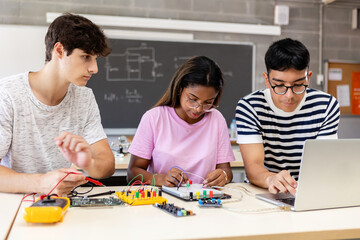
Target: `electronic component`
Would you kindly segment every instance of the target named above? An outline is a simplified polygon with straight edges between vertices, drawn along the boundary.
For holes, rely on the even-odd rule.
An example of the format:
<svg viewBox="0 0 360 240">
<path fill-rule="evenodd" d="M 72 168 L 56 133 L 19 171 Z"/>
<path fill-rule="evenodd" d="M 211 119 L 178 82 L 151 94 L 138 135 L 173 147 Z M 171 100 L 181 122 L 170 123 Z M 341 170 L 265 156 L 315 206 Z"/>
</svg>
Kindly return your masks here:
<svg viewBox="0 0 360 240">
<path fill-rule="evenodd" d="M 90 207 L 109 206 L 115 206 L 122 205 L 125 203 L 124 202 L 117 198 L 112 197 L 106 198 L 92 198 L 84 197 L 82 198 L 72 198 L 70 199 L 71 205 L 71 207 Z"/>
<path fill-rule="evenodd" d="M 116 192 L 114 191 L 108 191 L 106 192 L 105 192 L 94 194 L 89 195 L 85 196 L 89 198 L 90 197 L 102 196 L 105 195 L 110 195 Z"/>
<path fill-rule="evenodd" d="M 123 201 L 129 204 L 134 206 L 137 205 L 146 205 L 158 203 L 160 204 L 168 202 L 166 201 L 168 200 L 162 197 L 162 193 L 160 190 L 157 195 L 157 193 L 155 190 L 153 191 L 141 189 L 137 191 L 126 191 L 116 192 L 117 197 L 121 199 Z"/>
<path fill-rule="evenodd" d="M 62 221 L 65 213 L 70 204 L 69 198 L 61 197 L 52 197 L 48 196 L 43 199 L 39 199 L 29 207 L 25 208 L 24 211 L 23 217 L 26 222 L 37 223 L 53 223 Z"/>
<path fill-rule="evenodd" d="M 220 198 L 224 197 L 224 193 L 215 189 L 211 188 L 204 188 L 202 184 L 195 184 L 189 185 L 189 184 L 185 187 L 183 186 L 178 188 L 176 187 L 170 187 L 162 186 L 162 190 L 167 193 L 184 200 L 189 200 L 191 201 L 201 199 L 205 199 Z"/>
<path fill-rule="evenodd" d="M 204 208 L 218 208 L 222 207 L 222 204 L 220 199 L 217 199 L 213 198 L 211 199 L 204 200 L 200 199 L 199 198 L 198 202 L 199 205 L 197 206 Z"/>
<path fill-rule="evenodd" d="M 192 212 L 194 211 L 188 210 L 187 210 L 183 208 L 176 206 L 173 204 L 168 203 L 164 203 L 160 204 L 157 203 L 153 206 L 164 211 L 176 217 L 194 216 L 196 214 Z"/>
<path fill-rule="evenodd" d="M 87 177 L 84 179 L 95 184 L 95 185 L 102 186 L 106 186 L 104 185 L 100 182 L 91 178 Z"/>
</svg>

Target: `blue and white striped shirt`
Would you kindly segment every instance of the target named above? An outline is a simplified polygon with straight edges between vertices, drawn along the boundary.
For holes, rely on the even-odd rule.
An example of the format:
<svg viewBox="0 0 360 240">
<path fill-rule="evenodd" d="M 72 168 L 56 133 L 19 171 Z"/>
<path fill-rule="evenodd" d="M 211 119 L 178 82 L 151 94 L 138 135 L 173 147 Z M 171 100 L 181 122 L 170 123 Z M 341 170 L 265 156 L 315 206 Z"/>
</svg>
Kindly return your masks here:
<svg viewBox="0 0 360 240">
<path fill-rule="evenodd" d="M 239 101 L 236 108 L 237 140 L 237 144 L 263 143 L 265 152 L 264 164 L 267 169 L 272 172 L 279 172 L 282 170 L 288 170 L 293 178 L 298 179 L 302 151 L 305 140 L 318 138 L 337 138 L 337 134 L 340 112 L 338 101 L 332 96 L 319 90 L 307 89 L 305 96 L 296 109 L 292 112 L 285 112 L 275 106 L 272 100 L 269 88 L 257 91 L 245 97 Z"/>
</svg>

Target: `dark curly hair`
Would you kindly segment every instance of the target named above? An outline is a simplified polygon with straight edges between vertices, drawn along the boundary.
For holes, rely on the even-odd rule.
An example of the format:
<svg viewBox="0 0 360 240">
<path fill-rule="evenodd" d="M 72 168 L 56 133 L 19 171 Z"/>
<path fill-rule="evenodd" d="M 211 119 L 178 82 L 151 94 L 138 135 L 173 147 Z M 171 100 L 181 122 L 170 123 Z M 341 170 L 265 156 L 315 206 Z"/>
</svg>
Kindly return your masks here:
<svg viewBox="0 0 360 240">
<path fill-rule="evenodd" d="M 70 55 L 74 49 L 78 48 L 84 51 L 89 54 L 94 55 L 98 55 L 104 57 L 110 54 L 111 50 L 108 45 L 108 41 L 103 32 L 100 28 L 88 19 L 84 17 L 77 15 L 66 13 L 61 16 L 57 17 L 50 25 L 47 33 L 45 38 L 46 52 L 45 61 L 47 62 L 51 60 L 52 56 L 52 51 L 56 43 L 59 42 L 63 45 L 65 50 L 67 51 L 67 55 Z"/>
</svg>

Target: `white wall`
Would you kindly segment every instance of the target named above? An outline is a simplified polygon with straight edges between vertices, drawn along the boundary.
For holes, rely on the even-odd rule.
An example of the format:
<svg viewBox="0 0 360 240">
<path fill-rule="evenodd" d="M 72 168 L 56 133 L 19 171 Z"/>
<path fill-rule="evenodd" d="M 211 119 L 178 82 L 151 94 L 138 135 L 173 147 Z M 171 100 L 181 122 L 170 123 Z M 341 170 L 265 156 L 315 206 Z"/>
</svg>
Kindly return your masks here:
<svg viewBox="0 0 360 240">
<path fill-rule="evenodd" d="M 14 25 L 13 25 L 0 25 L 0 78 L 11 75 L 27 71 L 39 71 L 44 64 L 45 60 L 45 45 L 44 41 L 47 27 Z"/>
</svg>

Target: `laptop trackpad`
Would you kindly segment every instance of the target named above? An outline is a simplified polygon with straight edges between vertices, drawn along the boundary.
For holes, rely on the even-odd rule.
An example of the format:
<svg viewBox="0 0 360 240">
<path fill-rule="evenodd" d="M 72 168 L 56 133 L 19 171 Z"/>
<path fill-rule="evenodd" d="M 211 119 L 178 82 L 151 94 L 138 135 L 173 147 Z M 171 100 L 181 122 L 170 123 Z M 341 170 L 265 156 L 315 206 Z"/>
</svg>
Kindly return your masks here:
<svg viewBox="0 0 360 240">
<path fill-rule="evenodd" d="M 279 206 L 294 206 L 295 198 L 292 194 L 287 194 L 281 193 L 275 194 L 267 193 L 265 194 L 256 194 L 256 196 L 257 198 Z"/>
</svg>

